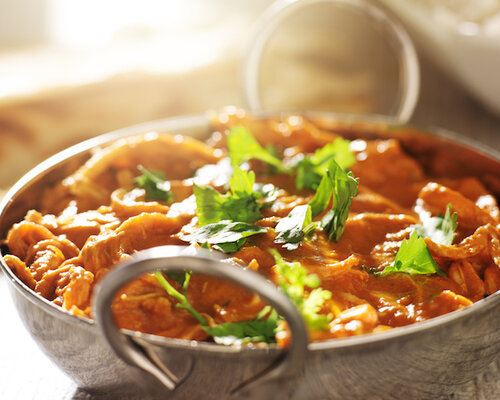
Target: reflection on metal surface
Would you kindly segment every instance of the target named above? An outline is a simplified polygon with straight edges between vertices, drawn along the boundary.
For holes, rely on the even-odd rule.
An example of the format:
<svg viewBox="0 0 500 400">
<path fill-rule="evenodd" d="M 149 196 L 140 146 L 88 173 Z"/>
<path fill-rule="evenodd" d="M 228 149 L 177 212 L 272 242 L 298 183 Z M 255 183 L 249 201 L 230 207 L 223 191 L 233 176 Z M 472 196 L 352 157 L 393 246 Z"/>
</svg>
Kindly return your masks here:
<svg viewBox="0 0 500 400">
<path fill-rule="evenodd" d="M 411 40 L 401 26 L 370 2 L 337 0 L 283 0 L 273 4 L 257 23 L 244 66 L 245 94 L 251 110 L 324 110 L 354 114 L 384 115 L 394 118 L 395 122 L 403 123 L 409 120 L 417 101 L 419 89 L 419 70 L 416 53 Z"/>
</svg>

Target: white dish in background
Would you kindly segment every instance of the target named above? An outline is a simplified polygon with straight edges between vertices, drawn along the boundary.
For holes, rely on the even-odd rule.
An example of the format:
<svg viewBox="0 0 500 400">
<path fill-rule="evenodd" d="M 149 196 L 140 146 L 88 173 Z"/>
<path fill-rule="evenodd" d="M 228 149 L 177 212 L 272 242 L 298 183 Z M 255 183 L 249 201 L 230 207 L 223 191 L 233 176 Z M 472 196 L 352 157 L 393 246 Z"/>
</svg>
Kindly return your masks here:
<svg viewBox="0 0 500 400">
<path fill-rule="evenodd" d="M 384 4 L 400 17 L 414 37 L 420 48 L 439 64 L 441 68 L 453 75 L 470 93 L 496 114 L 500 116 L 500 0 L 442 0 L 438 1 L 424 0 L 381 0 Z"/>
</svg>

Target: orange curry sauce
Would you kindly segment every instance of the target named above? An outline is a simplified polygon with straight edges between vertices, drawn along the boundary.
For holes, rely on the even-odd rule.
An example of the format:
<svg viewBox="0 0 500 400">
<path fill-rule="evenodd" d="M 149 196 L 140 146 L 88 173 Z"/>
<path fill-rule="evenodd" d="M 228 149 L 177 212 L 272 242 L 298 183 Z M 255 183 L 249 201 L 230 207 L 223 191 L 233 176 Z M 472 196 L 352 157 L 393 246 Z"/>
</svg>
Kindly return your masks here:
<svg viewBox="0 0 500 400">
<path fill-rule="evenodd" d="M 287 262 L 297 261 L 321 279 L 321 287 L 333 293 L 320 312 L 334 315 L 327 331 L 310 331 L 310 340 L 315 341 L 375 332 L 421 321 L 467 306 L 500 289 L 499 212 L 495 195 L 477 178 L 468 176 L 430 178 L 417 160 L 407 153 L 397 139 L 357 139 L 350 143 L 357 160 L 350 170 L 359 180 L 358 195 L 353 199 L 344 233 L 336 244 L 319 228 L 293 252 L 274 243 L 276 223 L 298 205 L 305 204 L 312 199 L 315 191 L 295 189 L 295 177 L 285 174 L 269 174 L 265 165 L 259 162 L 249 163 L 260 183 L 271 183 L 280 189 L 272 206 L 262 210 L 263 218 L 254 224 L 267 228 L 267 232 L 250 237 L 239 251 L 229 255 L 236 265 L 249 268 L 276 282 L 275 261 L 267 249 L 276 248 Z M 285 162 L 302 153 L 310 154 L 336 138 L 338 133 L 320 129 L 305 119 L 297 116 L 262 120 L 253 119 L 240 110 L 231 110 L 213 117 L 214 133 L 205 144 L 192 138 L 151 133 L 121 140 L 96 152 L 85 165 L 53 188 L 48 189 L 39 210 L 30 210 L 23 221 L 14 225 L 5 241 L 11 253 L 4 258 L 10 267 L 24 283 L 37 293 L 74 314 L 91 317 L 90 301 L 95 284 L 117 263 L 139 250 L 161 245 L 187 245 L 179 237 L 197 228 L 196 205 L 192 194 L 193 174 L 202 166 L 216 163 L 227 154 L 225 135 L 231 126 L 246 126 L 263 147 L 270 144 L 279 149 Z M 117 296 L 112 310 L 120 327 L 171 337 L 200 340 L 210 339 L 187 310 L 175 307 L 176 301 L 167 294 L 152 273 L 130 282 Z M 420 223 L 422 216 L 444 214 L 449 203 L 458 215 L 457 235 L 452 245 L 439 245 L 426 238 L 426 243 L 434 259 L 448 276 L 395 273 L 379 276 L 368 273 L 367 268 L 381 270 L 392 263 L 403 239 L 408 238 L 414 225 Z M 189 299 L 194 308 L 214 324 L 254 319 L 264 305 L 257 296 L 216 278 L 194 275 L 189 286 Z M 146 201 L 144 190 L 133 186 L 138 164 L 162 172 L 171 183 L 174 200 L 171 204 Z M 199 177 L 198 184 L 209 184 L 222 191 L 217 176 Z M 500 187 L 499 175 L 489 177 L 491 184 Z"/>
</svg>

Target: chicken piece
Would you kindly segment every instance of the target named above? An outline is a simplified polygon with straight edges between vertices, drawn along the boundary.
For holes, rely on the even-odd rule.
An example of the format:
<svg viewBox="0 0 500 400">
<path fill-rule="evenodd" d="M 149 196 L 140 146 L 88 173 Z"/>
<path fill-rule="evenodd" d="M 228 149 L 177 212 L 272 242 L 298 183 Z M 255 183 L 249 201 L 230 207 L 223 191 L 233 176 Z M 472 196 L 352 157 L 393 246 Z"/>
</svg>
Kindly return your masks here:
<svg viewBox="0 0 500 400">
<path fill-rule="evenodd" d="M 356 153 L 357 161 L 351 168 L 352 173 L 359 179 L 360 184 L 372 190 L 404 207 L 408 207 L 412 206 L 419 187 L 412 184 L 424 181 L 425 176 L 424 171 L 418 162 L 403 152 L 399 142 L 393 139 L 387 140 L 379 140 L 367 142 L 365 146 L 359 146 L 361 150 Z"/>
<path fill-rule="evenodd" d="M 456 282 L 460 287 L 462 291 L 462 295 L 474 302 L 484 298 L 486 292 L 485 285 L 481 278 L 480 278 L 470 262 L 466 261 L 457 261 L 452 263 L 448 271 L 448 276 Z"/>
<path fill-rule="evenodd" d="M 387 235 L 394 234 L 402 231 L 416 223 L 416 219 L 412 216 L 403 214 L 387 214 L 363 213 L 348 218 L 343 235 L 338 242 L 338 244 L 347 247 L 353 253 L 358 253 L 366 255 L 373 254 L 371 255 L 381 254 L 380 249 L 381 244 L 385 244 L 387 240 Z"/>
<path fill-rule="evenodd" d="M 485 210 L 477 206 L 474 202 L 458 192 L 447 187 L 434 182 L 430 182 L 421 190 L 418 196 L 420 200 L 419 204 L 433 215 L 444 215 L 448 204 L 452 204 L 452 211 L 457 213 L 458 217 L 457 220 L 460 227 L 475 229 L 480 226 L 490 223 L 494 224 L 498 223 L 497 219 Z"/>
<path fill-rule="evenodd" d="M 49 271 L 57 269 L 66 259 L 76 257 L 79 252 L 78 248 L 68 240 L 63 237 L 59 239 L 56 238 L 44 240 L 32 246 L 27 254 L 26 261 L 35 280 L 39 281 Z"/>
<path fill-rule="evenodd" d="M 465 178 L 456 180 L 447 179 L 441 180 L 440 183 L 459 192 L 472 201 L 475 202 L 476 206 L 482 209 L 496 218 L 500 217 L 500 213 L 496 199 L 476 177 L 467 177 Z"/>
<path fill-rule="evenodd" d="M 167 180 L 178 179 L 185 179 L 191 176 L 195 170 L 206 164 L 212 164 L 217 162 L 219 158 L 212 148 L 195 139 L 178 135 L 174 136 L 164 134 L 150 133 L 144 135 L 122 139 L 99 151 L 71 176 L 65 179 L 63 183 L 71 194 L 75 197 L 80 209 L 87 209 L 96 208 L 100 205 L 108 203 L 112 191 L 120 187 L 132 185 L 133 177 L 138 175 L 138 165 L 143 165 L 146 169 L 164 172 Z M 124 176 L 128 176 L 128 182 L 125 182 Z M 127 175 L 123 171 L 128 171 Z"/>
<path fill-rule="evenodd" d="M 349 210 L 352 213 L 364 213 L 368 212 L 372 213 L 395 214 L 413 214 L 413 212 L 399 205 L 395 202 L 379 194 L 365 186 L 359 184 L 358 189 L 358 194 L 352 200 L 352 204 Z"/>
<path fill-rule="evenodd" d="M 177 302 L 168 296 L 153 274 L 146 274 L 130 282 L 119 291 L 113 302 L 112 309 L 115 320 L 120 327 L 163 336 L 181 338 L 191 340 L 206 340 L 209 335 L 203 331 L 199 323 L 187 310 L 176 307 Z"/>
<path fill-rule="evenodd" d="M 4 260 L 8 266 L 22 282 L 28 286 L 29 288 L 34 289 L 36 284 L 36 282 L 31 273 L 31 272 L 24 262 L 17 257 L 9 254 L 4 256 Z"/>
<path fill-rule="evenodd" d="M 9 230 L 5 243 L 9 248 L 10 253 L 17 256 L 22 260 L 25 260 L 28 250 L 34 245 L 43 240 L 52 239 L 57 237 L 45 227 L 35 223 L 27 221 L 23 221 L 16 224 Z"/>
<path fill-rule="evenodd" d="M 438 244 L 427 238 L 424 239 L 432 255 L 442 258 L 453 260 L 457 260 L 469 258 L 488 251 L 490 234 L 490 226 L 481 226 L 473 234 L 467 237 L 457 244 L 451 245 Z"/>
<path fill-rule="evenodd" d="M 473 302 L 467 298 L 463 296 L 458 294 L 451 290 L 444 290 L 437 296 L 431 301 L 424 303 L 422 307 L 427 319 L 432 318 L 469 306 L 473 304 Z"/>
<path fill-rule="evenodd" d="M 90 237 L 81 252 L 82 263 L 85 268 L 95 274 L 100 268 L 108 268 L 118 262 L 124 254 L 131 254 L 135 251 L 167 244 L 179 244 L 179 239 L 172 237 L 193 217 L 189 215 L 180 215 L 176 217 L 172 217 L 159 213 L 144 213 L 137 216 L 131 217 L 124 222 L 115 230 L 104 231 L 98 235 Z"/>
<path fill-rule="evenodd" d="M 56 235 L 64 235 L 79 248 L 83 247 L 88 238 L 92 235 L 97 235 L 102 229 L 111 229 L 117 227 L 122 221 L 114 215 L 109 207 L 101 207 L 97 210 L 92 210 L 80 213 L 77 212 L 77 208 L 73 206 L 69 206 L 58 216 L 51 214 L 46 214 L 42 216 L 42 214 L 33 210 L 27 213 L 26 220 L 42 225 Z"/>
<path fill-rule="evenodd" d="M 500 267 L 494 264 L 490 264 L 484 271 L 484 281 L 487 294 L 490 295 L 494 293 L 500 289 Z"/>
<path fill-rule="evenodd" d="M 86 309 L 90 306 L 90 295 L 94 279 L 94 275 L 80 266 L 74 265 L 70 266 L 59 274 L 55 291 L 54 293 L 56 297 L 55 303 L 60 305 L 67 310 L 72 310 L 75 308 L 82 311 Z"/>
<path fill-rule="evenodd" d="M 170 207 L 167 205 L 154 201 L 145 201 L 145 190 L 140 188 L 129 190 L 122 188 L 120 188 L 112 192 L 111 197 L 111 207 L 116 214 L 127 217 L 135 216 L 145 212 L 157 212 L 166 214 Z"/>
</svg>

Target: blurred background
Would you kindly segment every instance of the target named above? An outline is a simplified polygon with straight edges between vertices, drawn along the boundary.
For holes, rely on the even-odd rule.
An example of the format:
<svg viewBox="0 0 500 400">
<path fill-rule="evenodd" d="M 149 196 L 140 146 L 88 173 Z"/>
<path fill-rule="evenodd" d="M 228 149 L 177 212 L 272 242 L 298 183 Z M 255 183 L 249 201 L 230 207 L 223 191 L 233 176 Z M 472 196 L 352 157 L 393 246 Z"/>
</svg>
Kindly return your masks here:
<svg viewBox="0 0 500 400">
<path fill-rule="evenodd" d="M 181 1 L 133 0 L 0 0 L 0 11 L 0 188 L 8 187 L 30 168 L 54 152 L 91 136 L 136 123 L 175 115 L 197 113 L 227 105 L 248 106 L 243 89 L 243 68 L 257 23 L 265 10 L 274 3 L 270 0 L 187 0 Z M 368 20 L 362 13 L 343 14 L 336 8 L 323 3 L 304 8 L 290 17 L 273 32 L 263 54 L 258 83 L 263 107 L 267 109 L 322 109 L 355 114 L 394 114 L 403 83 L 399 49 L 384 28 L 385 21 Z M 500 104 L 500 0 L 365 0 L 351 0 L 360 8 L 373 3 L 403 25 L 417 45 L 421 74 L 419 101 L 410 123 L 425 127 L 437 125 L 457 131 L 495 147 L 498 143 Z"/>
</svg>

